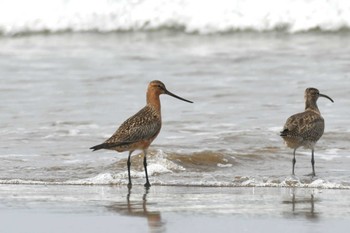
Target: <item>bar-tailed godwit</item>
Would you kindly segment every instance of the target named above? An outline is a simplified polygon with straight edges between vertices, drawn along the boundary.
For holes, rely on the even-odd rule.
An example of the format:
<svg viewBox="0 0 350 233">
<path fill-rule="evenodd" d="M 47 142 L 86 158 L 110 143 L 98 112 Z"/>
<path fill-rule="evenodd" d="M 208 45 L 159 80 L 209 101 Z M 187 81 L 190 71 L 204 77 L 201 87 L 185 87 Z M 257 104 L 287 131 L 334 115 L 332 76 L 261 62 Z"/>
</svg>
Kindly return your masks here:
<svg viewBox="0 0 350 233">
<path fill-rule="evenodd" d="M 136 150 L 143 150 L 144 158 L 143 163 L 145 171 L 146 180 L 145 187 L 151 187 L 150 183 L 148 179 L 147 166 L 147 149 L 160 132 L 162 124 L 161 117 L 161 105 L 159 97 L 162 94 L 166 94 L 184 101 L 191 103 L 193 102 L 180 97 L 167 90 L 164 84 L 161 81 L 155 80 L 149 83 L 147 93 L 147 105 L 134 115 L 127 119 L 117 130 L 112 136 L 103 143 L 92 147 L 90 149 L 94 150 L 105 149 L 113 150 L 120 152 L 129 151 L 129 154 L 127 162 L 129 183 L 127 184 L 130 189 L 132 185 L 130 176 L 131 154 Z"/>
</svg>

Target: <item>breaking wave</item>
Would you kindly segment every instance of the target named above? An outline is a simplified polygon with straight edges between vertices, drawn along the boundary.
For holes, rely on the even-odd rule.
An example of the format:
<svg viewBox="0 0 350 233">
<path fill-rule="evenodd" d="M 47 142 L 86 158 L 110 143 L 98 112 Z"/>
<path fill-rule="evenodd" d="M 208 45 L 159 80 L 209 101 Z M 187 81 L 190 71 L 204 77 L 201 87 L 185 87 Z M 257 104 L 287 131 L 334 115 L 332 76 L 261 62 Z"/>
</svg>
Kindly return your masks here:
<svg viewBox="0 0 350 233">
<path fill-rule="evenodd" d="M 50 1 L 40 0 L 27 1 L 23 0 L 14 0 L 10 1 L 0 0 L 0 33 L 7 35 L 44 32 L 63 32 L 67 31 L 80 32 L 146 31 L 163 29 L 163 28 L 179 30 L 189 33 L 207 34 L 246 30 L 259 31 L 285 31 L 291 33 L 313 30 L 330 31 L 336 31 L 350 28 L 350 1 L 344 0 L 298 0 L 294 1 L 284 0 L 267 0 L 263 1 L 247 0 L 211 0 L 207 1 L 195 0 L 116 0 L 112 1 L 106 0 L 54 0 Z"/>
</svg>

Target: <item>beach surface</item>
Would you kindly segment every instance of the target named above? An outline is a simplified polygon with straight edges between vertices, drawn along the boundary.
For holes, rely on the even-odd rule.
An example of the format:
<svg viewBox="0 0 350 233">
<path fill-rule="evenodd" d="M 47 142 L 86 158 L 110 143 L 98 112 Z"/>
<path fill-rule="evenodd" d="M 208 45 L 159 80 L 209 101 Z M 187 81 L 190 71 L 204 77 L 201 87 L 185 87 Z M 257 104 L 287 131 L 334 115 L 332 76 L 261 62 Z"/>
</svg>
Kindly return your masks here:
<svg viewBox="0 0 350 233">
<path fill-rule="evenodd" d="M 59 186 L 51 185 L 0 185 L 0 216 L 2 220 L 0 231 L 16 233 L 33 232 L 83 232 L 87 233 L 104 232 L 209 232 L 317 232 L 321 233 L 334 232 L 348 232 L 350 225 L 350 190 L 309 189 L 295 188 L 269 188 L 239 187 L 231 188 L 156 186 L 151 187 L 148 191 L 141 186 L 134 186 L 130 192 L 125 186 L 87 186 L 63 185 Z"/>
</svg>

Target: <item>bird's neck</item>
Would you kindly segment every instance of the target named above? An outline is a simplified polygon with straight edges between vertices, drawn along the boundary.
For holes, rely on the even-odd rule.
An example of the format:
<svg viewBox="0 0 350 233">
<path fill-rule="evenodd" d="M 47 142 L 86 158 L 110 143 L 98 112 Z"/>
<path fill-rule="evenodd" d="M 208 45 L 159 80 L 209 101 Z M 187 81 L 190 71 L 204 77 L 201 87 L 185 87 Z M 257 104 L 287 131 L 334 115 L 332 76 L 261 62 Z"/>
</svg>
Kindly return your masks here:
<svg viewBox="0 0 350 233">
<path fill-rule="evenodd" d="M 152 92 L 147 92 L 147 105 L 150 106 L 156 110 L 160 115 L 161 105 L 159 95 L 158 93 Z"/>
<path fill-rule="evenodd" d="M 312 100 L 306 100 L 305 103 L 305 110 L 310 110 L 315 112 L 319 114 L 320 114 L 320 111 L 319 110 L 316 102 Z"/>
</svg>

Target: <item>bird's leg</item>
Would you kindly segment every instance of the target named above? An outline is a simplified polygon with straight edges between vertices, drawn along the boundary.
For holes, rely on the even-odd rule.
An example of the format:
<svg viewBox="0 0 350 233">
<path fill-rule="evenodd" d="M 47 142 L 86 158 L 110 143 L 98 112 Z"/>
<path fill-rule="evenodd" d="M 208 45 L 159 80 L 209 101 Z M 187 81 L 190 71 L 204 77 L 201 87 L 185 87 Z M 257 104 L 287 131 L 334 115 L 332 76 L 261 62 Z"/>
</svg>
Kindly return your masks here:
<svg viewBox="0 0 350 233">
<path fill-rule="evenodd" d="M 148 179 L 147 164 L 147 157 L 146 159 L 147 154 L 147 150 L 142 151 L 144 152 L 144 163 L 143 161 L 145 171 L 146 179 L 146 183 L 143 185 L 147 188 L 149 188 L 151 186 Z"/>
<path fill-rule="evenodd" d="M 314 149 L 312 149 L 312 155 L 311 159 L 312 169 L 312 176 L 316 176 L 315 172 L 314 163 L 315 165 L 314 154 Z"/>
<path fill-rule="evenodd" d="M 292 175 L 295 175 L 294 168 L 295 168 L 296 158 L 295 157 L 296 149 L 294 149 L 293 154 L 292 165 L 293 163 L 292 171 Z"/>
<path fill-rule="evenodd" d="M 132 186 L 131 179 L 130 171 L 131 163 L 131 155 L 133 151 L 129 151 L 128 162 L 127 160 L 128 174 L 128 178 L 129 180 L 128 187 L 130 190 Z"/>
</svg>

